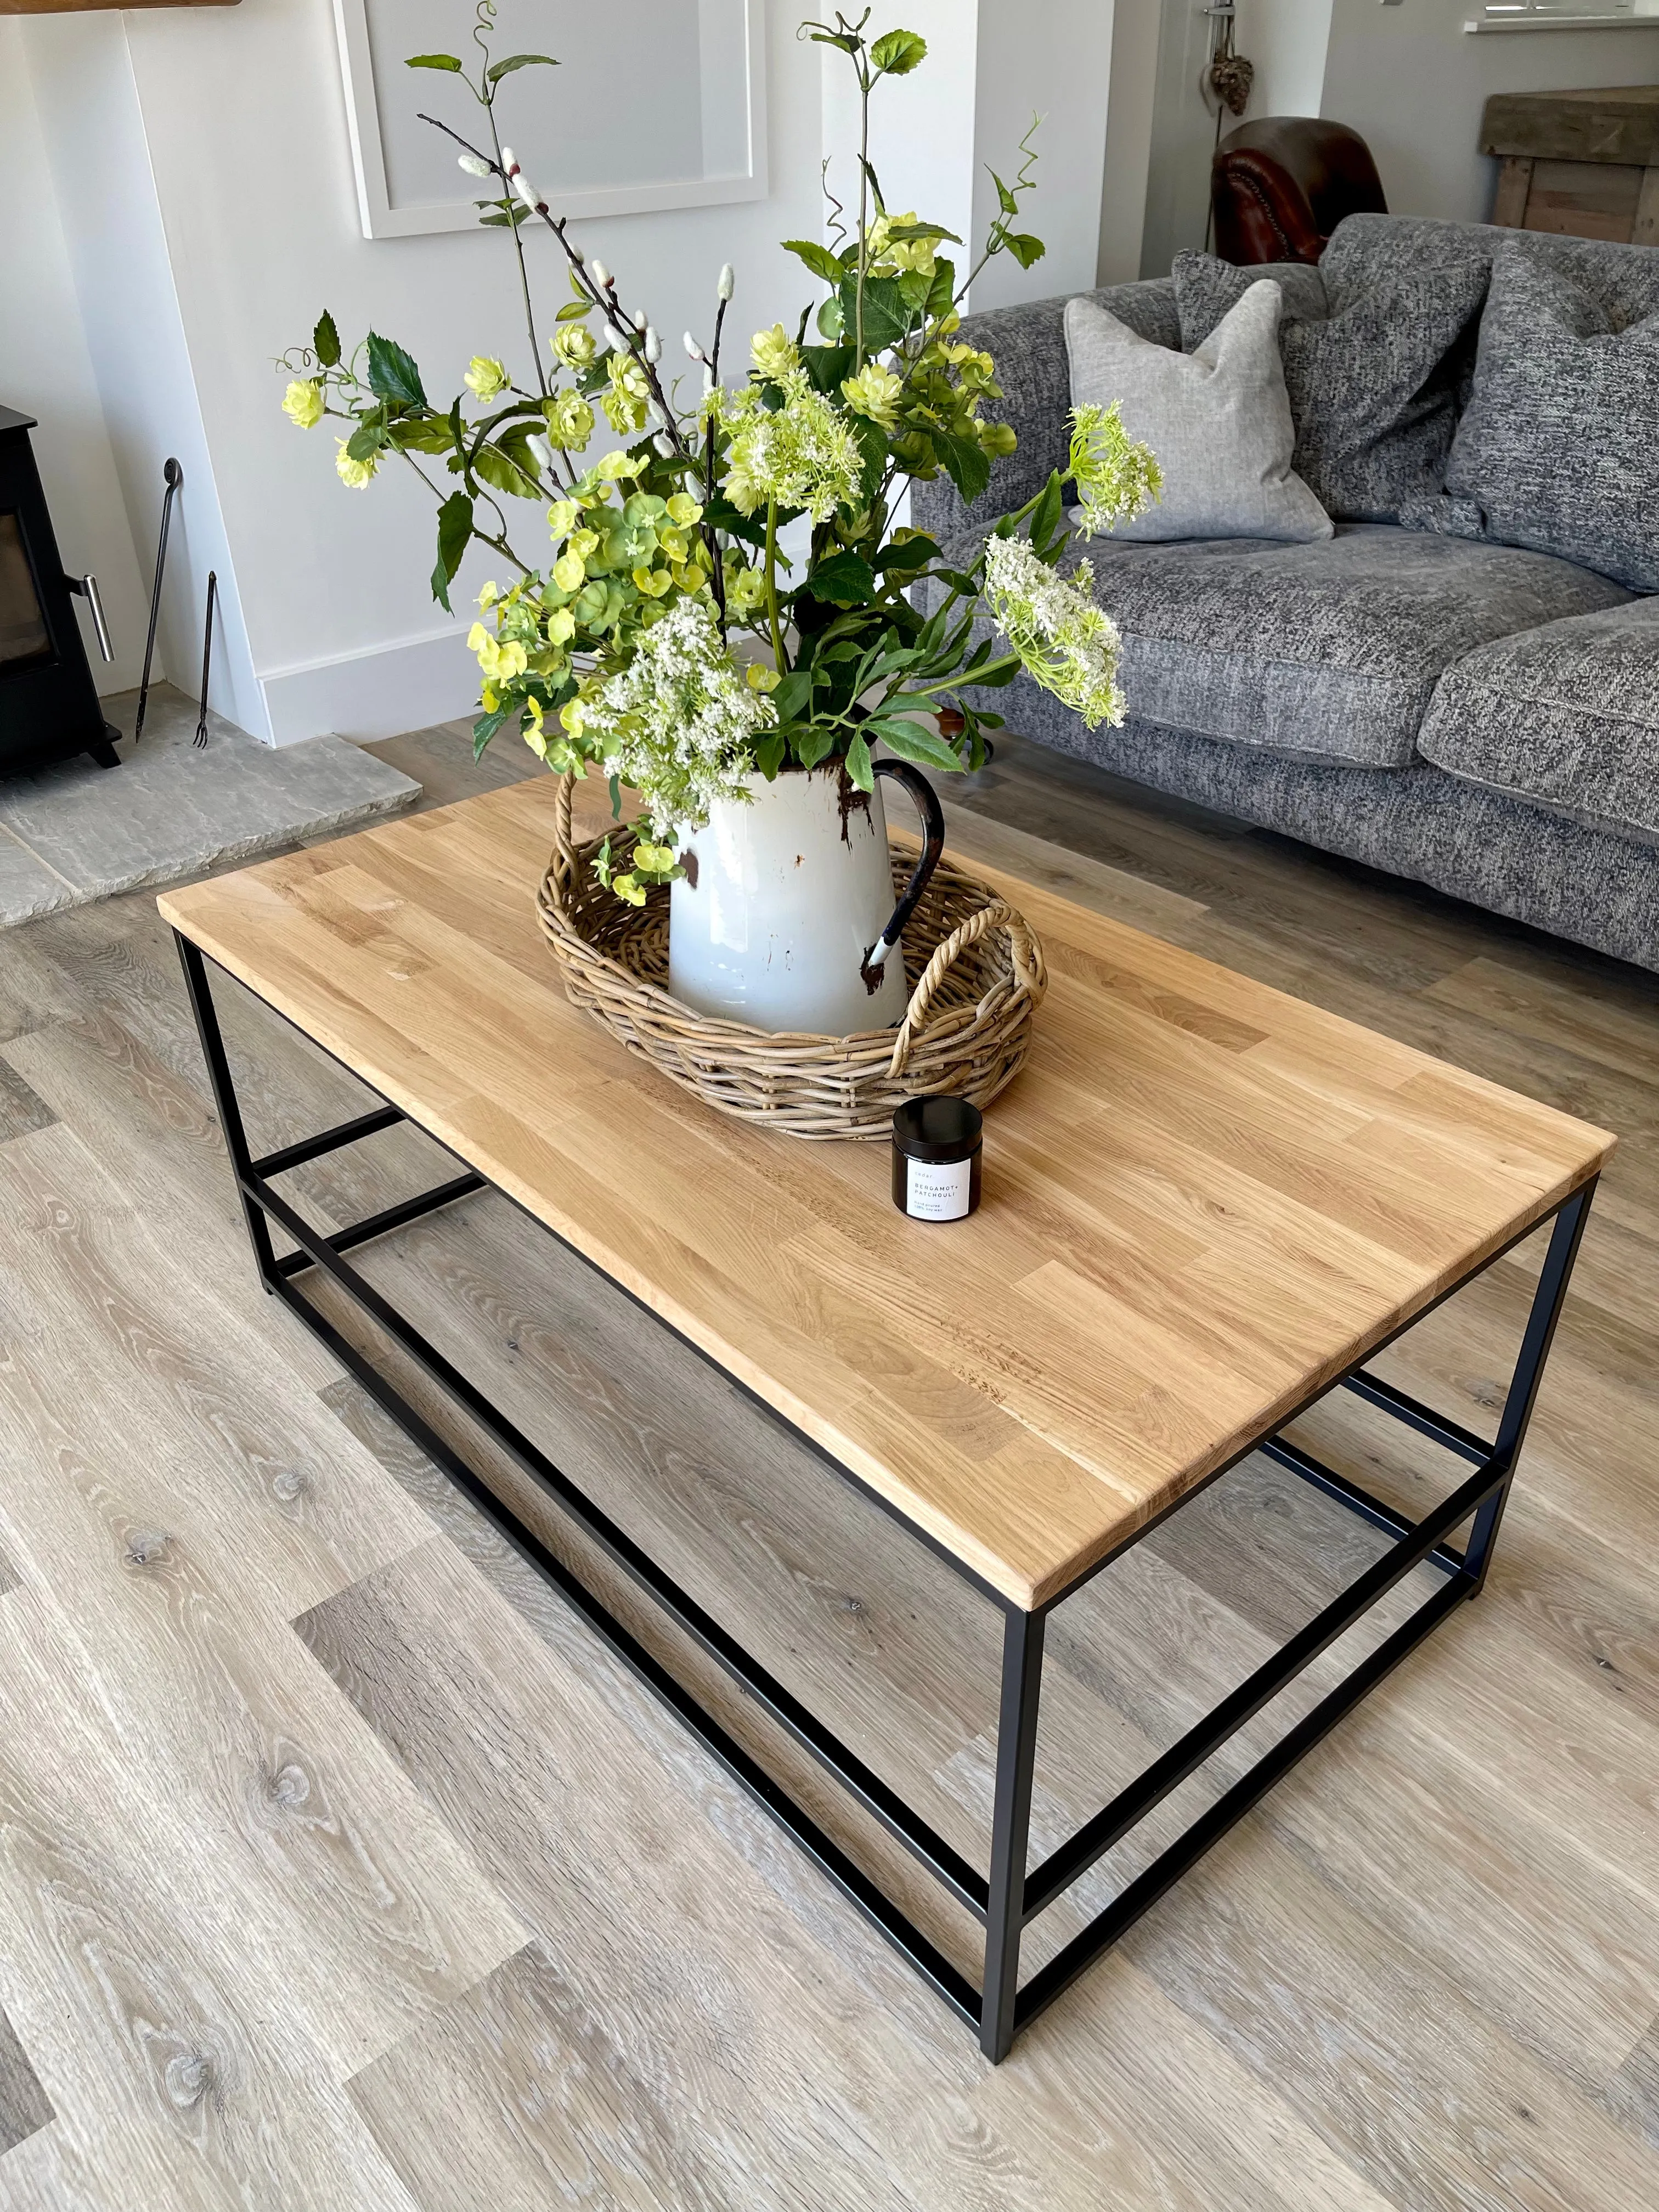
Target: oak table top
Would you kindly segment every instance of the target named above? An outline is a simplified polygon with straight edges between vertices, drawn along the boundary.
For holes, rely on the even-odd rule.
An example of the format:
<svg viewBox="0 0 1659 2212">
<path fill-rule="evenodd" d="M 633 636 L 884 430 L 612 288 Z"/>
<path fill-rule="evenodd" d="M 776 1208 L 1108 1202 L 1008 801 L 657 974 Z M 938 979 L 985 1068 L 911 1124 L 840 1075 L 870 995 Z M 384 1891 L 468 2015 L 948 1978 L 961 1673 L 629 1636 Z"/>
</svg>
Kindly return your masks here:
<svg viewBox="0 0 1659 2212">
<path fill-rule="evenodd" d="M 552 839 L 552 779 L 526 781 L 161 896 L 163 918 L 833 1455 L 872 1490 L 1018 1606 L 1047 1601 L 1597 1172 L 1615 1141 L 1607 1133 L 994 870 L 984 870 L 1041 933 L 1052 979 L 1026 1068 L 987 1114 L 982 1206 L 965 1222 L 915 1223 L 891 1206 L 884 1146 L 805 1143 L 720 1116 L 634 1059 L 567 1000 L 532 904 Z"/>
</svg>

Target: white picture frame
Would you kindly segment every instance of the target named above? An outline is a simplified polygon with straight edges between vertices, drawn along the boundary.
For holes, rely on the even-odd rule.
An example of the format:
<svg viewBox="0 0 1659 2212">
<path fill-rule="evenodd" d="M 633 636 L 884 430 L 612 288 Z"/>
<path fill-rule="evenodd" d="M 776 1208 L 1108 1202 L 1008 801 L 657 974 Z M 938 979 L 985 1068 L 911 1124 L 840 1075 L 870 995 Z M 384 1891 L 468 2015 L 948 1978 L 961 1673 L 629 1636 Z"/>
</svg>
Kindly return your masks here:
<svg viewBox="0 0 1659 2212">
<path fill-rule="evenodd" d="M 478 227 L 477 201 L 488 184 L 456 169 L 453 199 L 398 198 L 392 186 L 380 98 L 389 88 L 377 84 L 370 8 L 396 11 L 397 0 L 333 0 L 349 132 L 362 234 L 370 240 L 470 230 Z M 765 0 L 732 0 L 740 10 L 746 80 L 746 160 L 740 155 L 730 173 L 557 189 L 554 213 L 576 219 L 732 204 L 765 198 L 769 189 L 767 149 Z M 397 90 L 403 96 L 420 82 L 423 88 L 454 82 L 441 75 L 405 80 L 400 70 Z M 630 69 L 637 71 L 648 59 L 635 49 L 630 56 Z"/>
</svg>

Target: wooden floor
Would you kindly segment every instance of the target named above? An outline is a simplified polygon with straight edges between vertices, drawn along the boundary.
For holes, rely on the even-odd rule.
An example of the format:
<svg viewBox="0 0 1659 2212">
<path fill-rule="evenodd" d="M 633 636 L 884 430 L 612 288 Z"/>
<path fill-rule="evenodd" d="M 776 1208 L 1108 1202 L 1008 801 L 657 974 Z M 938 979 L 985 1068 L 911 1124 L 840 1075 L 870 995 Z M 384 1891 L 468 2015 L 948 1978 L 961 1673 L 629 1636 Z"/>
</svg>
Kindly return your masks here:
<svg viewBox="0 0 1659 2212">
<path fill-rule="evenodd" d="M 225 2206 L 507 2212 L 545 2207 L 1070 2209 L 1650 2212 L 1659 2178 L 1659 981 L 1012 744 L 952 810 L 955 845 L 1619 1132 L 1490 1584 L 1032 2030 L 999 2069 L 252 1280 L 170 945 L 144 893 L 0 935 L 0 2206 L 141 2212 Z M 780 1438 L 724 1383 L 492 1196 L 374 1247 L 365 1268 L 960 1847 L 982 1862 L 994 1733 L 994 1622 L 933 1559 Z M 1364 1525 L 1254 1460 L 1205 1495 L 1056 1614 L 1050 1630 L 1033 1850 L 1044 1850 L 1376 1555 Z M 1488 1433 L 1537 1264 L 1524 1248 L 1387 1356 L 1385 1371 Z M 349 1081 L 230 988 L 221 1002 L 262 1147 L 354 1110 Z M 964 1960 L 969 1927 L 621 1592 L 629 1616 Z M 1446 1467 L 1355 1401 L 1305 1422 L 1320 1451 L 1415 1510 L 1448 1486 Z M 431 1177 L 424 1139 L 401 1131 L 294 1177 L 318 1220 L 345 1221 Z M 377 747 L 443 800 L 513 773 L 441 731 Z M 1158 1815 L 1166 1836 L 1314 1699 L 1329 1673 L 1310 1675 Z M 1090 1878 L 1095 1905 L 1146 1859 L 1144 1841 Z"/>
</svg>

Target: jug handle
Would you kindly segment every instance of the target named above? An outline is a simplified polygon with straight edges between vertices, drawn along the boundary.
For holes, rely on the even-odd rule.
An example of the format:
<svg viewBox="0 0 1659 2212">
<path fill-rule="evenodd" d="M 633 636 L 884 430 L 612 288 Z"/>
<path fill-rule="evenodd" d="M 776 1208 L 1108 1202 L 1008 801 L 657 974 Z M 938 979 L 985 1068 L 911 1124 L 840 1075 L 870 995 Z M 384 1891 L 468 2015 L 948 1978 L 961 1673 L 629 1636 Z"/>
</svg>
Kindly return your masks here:
<svg viewBox="0 0 1659 2212">
<path fill-rule="evenodd" d="M 880 984 L 882 967 L 915 911 L 931 879 L 945 845 L 945 824 L 941 804 L 933 787 L 917 768 L 908 762 L 887 759 L 874 763 L 874 775 L 897 781 L 909 794 L 923 820 L 924 836 L 923 851 L 891 917 L 875 945 L 866 952 L 860 972 L 867 989 L 873 993 Z"/>
</svg>

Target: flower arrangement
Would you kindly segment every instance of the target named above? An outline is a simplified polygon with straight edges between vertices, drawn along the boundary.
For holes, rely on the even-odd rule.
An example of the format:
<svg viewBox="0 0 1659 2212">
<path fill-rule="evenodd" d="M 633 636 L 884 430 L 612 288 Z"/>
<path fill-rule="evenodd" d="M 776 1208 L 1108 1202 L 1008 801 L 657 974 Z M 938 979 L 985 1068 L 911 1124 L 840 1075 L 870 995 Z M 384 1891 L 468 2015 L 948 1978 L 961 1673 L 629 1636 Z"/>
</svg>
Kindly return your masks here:
<svg viewBox="0 0 1659 2212">
<path fill-rule="evenodd" d="M 470 637 L 483 676 L 477 750 L 510 724 L 554 770 L 599 772 L 640 791 L 653 834 L 611 887 L 634 902 L 675 873 L 676 834 L 704 823 L 713 799 L 744 795 L 752 777 L 838 761 L 854 787 L 872 789 L 872 745 L 939 770 L 979 766 L 999 718 L 981 701 L 1023 667 L 1091 720 L 1121 720 L 1117 630 L 1094 603 L 1086 562 L 1065 577 L 1061 475 L 996 526 L 975 561 L 957 568 L 932 538 L 896 521 L 908 483 L 946 474 L 966 501 L 979 498 L 1016 436 L 981 409 L 1001 396 L 992 356 L 961 337 L 961 304 L 974 277 L 999 254 L 1032 266 L 1043 244 L 1015 227 L 1035 158 L 1029 132 L 1013 182 L 994 177 L 1000 212 L 966 276 L 943 249 L 963 242 L 937 222 L 886 209 L 872 166 L 860 153 L 855 229 L 830 195 L 831 244 L 784 241 L 823 289 L 792 333 L 780 323 L 754 335 L 742 380 L 722 382 L 724 330 L 736 283 L 729 264 L 716 280 L 710 342 L 683 340 L 698 388 L 687 398 L 665 380 L 660 334 L 568 234 L 498 135 L 495 108 L 505 80 L 553 57 L 491 54 L 495 0 L 477 0 L 475 75 L 455 55 L 419 54 L 407 66 L 459 76 L 482 114 L 487 146 L 423 115 L 459 144 L 460 167 L 495 187 L 477 203 L 483 224 L 507 231 L 514 250 L 532 368 L 522 382 L 494 356 L 474 356 L 450 407 L 434 406 L 408 352 L 373 331 L 348 358 L 331 314 L 284 361 L 287 414 L 301 428 L 339 419 L 337 470 L 348 487 L 366 489 L 388 457 L 417 468 L 438 502 L 433 596 L 449 611 L 449 587 L 473 541 L 497 554 L 514 580 L 485 586 Z M 1160 491 L 1156 459 L 1127 437 L 1115 409 L 1077 410 L 1069 461 L 1088 534 L 1139 513 Z M 846 55 L 860 86 L 862 149 L 876 86 L 911 75 L 927 57 L 925 40 L 903 28 L 867 38 L 868 11 L 802 25 L 802 35 Z M 570 291 L 543 344 L 521 233 L 540 224 L 562 249 Z M 526 558 L 508 536 L 513 501 L 544 514 L 550 551 Z M 806 517 L 811 548 L 798 579 L 780 546 L 780 532 Z M 982 606 L 993 612 L 1012 650 L 973 635 Z M 617 442 L 590 460 L 600 416 Z M 911 604 L 921 584 L 939 587 L 930 616 Z M 954 709 L 955 737 L 934 734 L 942 708 Z"/>
</svg>

